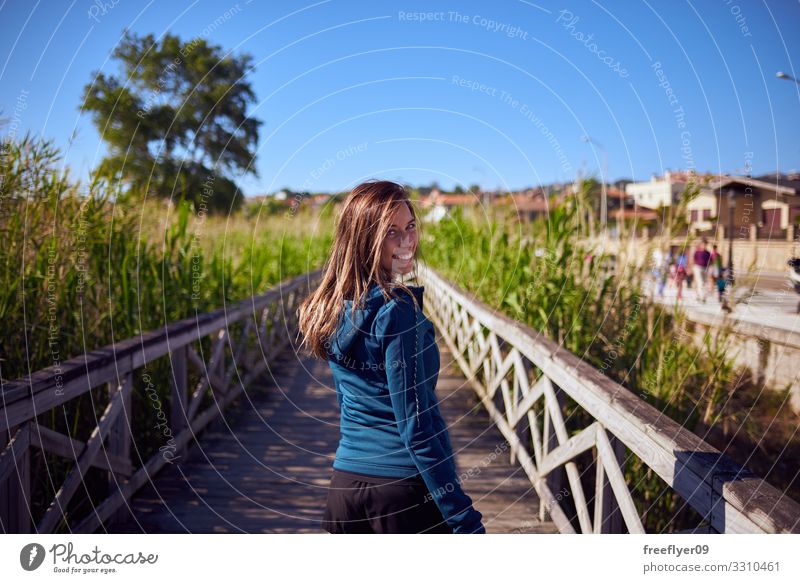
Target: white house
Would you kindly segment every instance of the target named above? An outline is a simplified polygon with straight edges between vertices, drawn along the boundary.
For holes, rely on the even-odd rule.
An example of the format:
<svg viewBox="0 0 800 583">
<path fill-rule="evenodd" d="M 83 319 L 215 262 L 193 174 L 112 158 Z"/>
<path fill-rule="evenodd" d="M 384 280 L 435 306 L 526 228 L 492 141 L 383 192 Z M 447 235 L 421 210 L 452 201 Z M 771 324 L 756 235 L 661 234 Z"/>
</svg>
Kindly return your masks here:
<svg viewBox="0 0 800 583">
<path fill-rule="evenodd" d="M 708 231 L 715 228 L 719 214 L 719 197 L 713 190 L 705 188 L 700 191 L 697 196 L 687 203 L 686 209 L 688 222 L 690 229 L 701 232 Z M 727 221 L 727 215 L 721 218 Z"/>
<path fill-rule="evenodd" d="M 669 206 L 677 202 L 686 185 L 687 177 L 684 173 L 676 174 L 666 171 L 663 177 L 653 175 L 650 181 L 644 182 L 631 182 L 624 187 L 627 195 L 632 196 L 638 206 L 654 210 L 661 206 Z"/>
</svg>

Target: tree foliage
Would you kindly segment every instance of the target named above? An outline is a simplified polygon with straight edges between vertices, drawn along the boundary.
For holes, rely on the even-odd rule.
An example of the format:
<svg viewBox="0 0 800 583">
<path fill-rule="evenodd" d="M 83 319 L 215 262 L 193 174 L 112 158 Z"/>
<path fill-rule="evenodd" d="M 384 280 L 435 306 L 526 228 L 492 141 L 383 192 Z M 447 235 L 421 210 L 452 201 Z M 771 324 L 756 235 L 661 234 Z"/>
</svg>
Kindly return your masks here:
<svg viewBox="0 0 800 583">
<path fill-rule="evenodd" d="M 254 165 L 260 120 L 248 116 L 247 109 L 255 100 L 255 94 L 245 76 L 252 68 L 252 57 L 248 54 L 233 56 L 199 38 L 184 42 L 177 36 L 169 34 L 157 39 L 151 34 L 141 37 L 127 31 L 112 55 L 122 71 L 117 75 L 94 72 L 95 80 L 84 87 L 84 109 L 92 113 L 93 120 L 102 138 L 109 145 L 109 153 L 98 169 L 100 173 L 117 178 L 124 184 L 153 196 L 168 198 L 184 198 L 194 201 L 196 208 L 225 211 L 242 205 L 234 179 L 245 174 L 257 175 Z"/>
</svg>

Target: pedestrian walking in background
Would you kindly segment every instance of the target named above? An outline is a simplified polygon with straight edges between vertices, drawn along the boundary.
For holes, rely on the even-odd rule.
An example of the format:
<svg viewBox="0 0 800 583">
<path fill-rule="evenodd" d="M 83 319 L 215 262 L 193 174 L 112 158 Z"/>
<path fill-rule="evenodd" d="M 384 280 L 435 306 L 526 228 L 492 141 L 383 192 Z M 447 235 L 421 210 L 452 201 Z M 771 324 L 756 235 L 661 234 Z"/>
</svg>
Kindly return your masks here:
<svg viewBox="0 0 800 583">
<path fill-rule="evenodd" d="M 693 256 L 693 264 L 692 268 L 693 274 L 693 284 L 698 301 L 705 303 L 706 299 L 707 273 L 711 257 L 711 253 L 707 249 L 707 239 L 704 237 L 698 245 Z"/>
<path fill-rule="evenodd" d="M 664 294 L 664 290 L 669 272 L 670 267 L 669 262 L 669 256 L 664 254 L 660 248 L 656 247 L 653 252 L 653 263 L 652 272 L 653 276 L 654 296 L 657 297 L 662 298 Z"/>
<path fill-rule="evenodd" d="M 714 290 L 718 284 L 717 280 L 722 272 L 722 257 L 718 249 L 718 245 L 713 243 L 710 255 L 709 274 L 708 280 L 709 290 L 710 291 Z"/>
<path fill-rule="evenodd" d="M 711 252 L 710 267 L 711 274 L 710 281 L 711 286 L 716 286 L 719 296 L 719 300 L 721 303 L 725 287 L 724 271 L 722 261 L 722 255 L 719 253 L 718 246 L 714 244 Z M 722 286 L 720 290 L 720 285 Z"/>
<path fill-rule="evenodd" d="M 724 296 L 726 288 L 726 274 L 725 270 L 721 266 L 717 271 L 717 275 L 715 279 L 719 302 L 725 307 L 727 306 Z"/>
<path fill-rule="evenodd" d="M 677 288 L 677 300 L 682 300 L 682 294 L 683 284 L 687 277 L 688 273 L 688 260 L 685 252 L 681 251 L 678 256 L 675 265 L 675 284 Z"/>
</svg>

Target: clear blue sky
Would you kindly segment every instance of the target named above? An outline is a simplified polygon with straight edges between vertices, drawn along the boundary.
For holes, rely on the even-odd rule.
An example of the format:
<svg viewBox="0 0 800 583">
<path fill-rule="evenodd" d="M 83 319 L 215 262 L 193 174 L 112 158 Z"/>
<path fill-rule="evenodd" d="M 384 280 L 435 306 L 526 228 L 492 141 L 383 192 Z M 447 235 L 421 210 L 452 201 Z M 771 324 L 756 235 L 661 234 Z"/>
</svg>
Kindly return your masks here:
<svg viewBox="0 0 800 583">
<path fill-rule="evenodd" d="M 800 78 L 800 4 L 794 0 L 615 1 L 377 2 L 305 2 L 77 0 L 69 1 L 0 0 L 0 111 L 14 122 L 0 128 L 2 133 L 31 131 L 51 138 L 65 150 L 65 161 L 80 178 L 102 157 L 105 149 L 88 115 L 79 111 L 81 90 L 97 70 L 116 71 L 109 58 L 125 27 L 142 34 L 172 32 L 186 39 L 202 36 L 232 52 L 250 52 L 258 65 L 250 77 L 259 101 L 250 114 L 264 121 L 256 162 L 260 177 L 239 182 L 248 196 L 285 187 L 315 191 L 348 189 L 365 178 L 378 177 L 425 185 L 434 180 L 446 188 L 477 183 L 486 188 L 514 188 L 572 179 L 577 171 L 599 174 L 603 166 L 602 150 L 580 140 L 585 133 L 607 149 L 609 180 L 625 177 L 642 180 L 668 169 L 742 173 L 750 162 L 753 174 L 800 169 L 800 86 L 774 76 L 779 69 Z M 413 19 L 417 12 L 434 13 L 424 20 Z"/>
</svg>

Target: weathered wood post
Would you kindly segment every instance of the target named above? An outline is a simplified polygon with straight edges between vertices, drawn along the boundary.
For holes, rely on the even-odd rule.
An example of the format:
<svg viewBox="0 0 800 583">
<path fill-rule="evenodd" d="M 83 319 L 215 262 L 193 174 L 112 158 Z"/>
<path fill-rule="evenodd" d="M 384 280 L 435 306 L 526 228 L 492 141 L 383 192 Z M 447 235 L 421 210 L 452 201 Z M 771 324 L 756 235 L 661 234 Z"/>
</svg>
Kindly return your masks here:
<svg viewBox="0 0 800 583">
<path fill-rule="evenodd" d="M 109 431 L 107 449 L 108 453 L 125 460 L 130 460 L 130 454 L 132 439 L 132 391 L 126 391 L 133 383 L 132 373 L 127 373 L 122 380 L 122 390 L 125 394 L 121 403 L 123 410 Z M 108 471 L 109 496 L 112 495 L 124 485 L 126 476 L 121 476 L 112 471 Z M 127 517 L 127 507 L 122 505 L 109 516 L 108 523 L 112 524 L 124 521 Z M 120 388 L 116 382 L 109 382 L 106 386 L 110 400 Z"/>
<path fill-rule="evenodd" d="M 30 467 L 31 463 L 29 423 L 25 423 L 11 428 L 0 437 L 0 501 L 0 525 L 5 533 L 28 534 L 32 532 L 32 521 L 30 509 L 31 489 L 31 474 Z"/>
<path fill-rule="evenodd" d="M 171 384 L 170 423 L 173 438 L 178 435 L 190 425 L 187 419 L 188 396 L 187 375 L 187 346 L 183 346 L 170 353 L 173 373 Z M 176 457 L 184 455 L 188 449 L 188 441 L 187 444 L 175 449 L 174 453 Z"/>
</svg>

